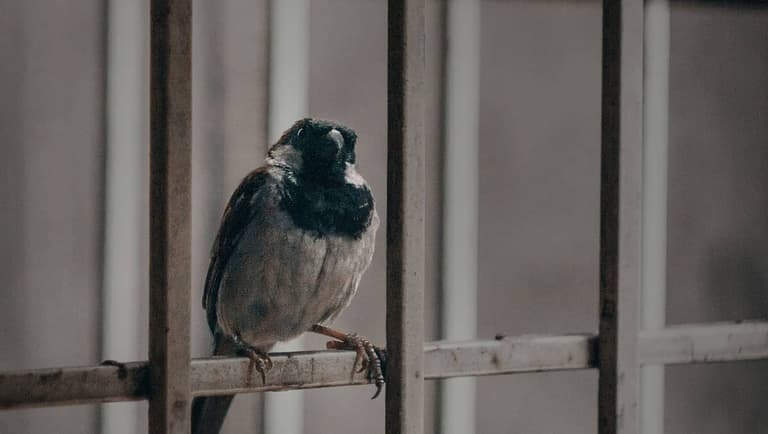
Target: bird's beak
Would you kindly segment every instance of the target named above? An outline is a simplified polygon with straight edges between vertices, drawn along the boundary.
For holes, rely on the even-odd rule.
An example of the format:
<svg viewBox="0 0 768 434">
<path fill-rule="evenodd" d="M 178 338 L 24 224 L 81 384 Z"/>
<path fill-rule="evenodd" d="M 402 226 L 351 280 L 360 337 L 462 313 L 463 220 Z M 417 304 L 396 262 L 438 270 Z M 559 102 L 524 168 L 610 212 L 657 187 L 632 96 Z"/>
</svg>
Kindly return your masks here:
<svg viewBox="0 0 768 434">
<path fill-rule="evenodd" d="M 328 132 L 327 136 L 332 142 L 336 144 L 336 148 L 337 153 L 339 152 L 343 149 L 344 145 L 344 139 L 342 134 L 336 129 L 332 129 L 332 130 Z"/>
</svg>

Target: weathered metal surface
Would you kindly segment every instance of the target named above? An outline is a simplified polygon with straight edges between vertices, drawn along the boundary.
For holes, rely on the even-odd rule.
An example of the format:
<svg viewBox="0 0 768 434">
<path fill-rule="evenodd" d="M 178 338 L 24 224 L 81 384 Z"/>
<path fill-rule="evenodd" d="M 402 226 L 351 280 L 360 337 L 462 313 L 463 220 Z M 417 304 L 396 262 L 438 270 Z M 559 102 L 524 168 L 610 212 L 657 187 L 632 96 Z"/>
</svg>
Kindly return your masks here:
<svg viewBox="0 0 768 434">
<path fill-rule="evenodd" d="M 272 355 L 274 366 L 269 371 L 266 377 L 267 382 L 263 385 L 260 375 L 253 367 L 249 359 L 218 358 L 194 360 L 192 364 L 192 388 L 195 395 L 223 395 L 242 392 L 270 391 L 369 384 L 365 373 L 353 373 L 353 364 L 356 356 L 354 352 L 342 351 L 323 351 L 319 352 L 299 352 L 282 354 L 276 353 Z"/>
<path fill-rule="evenodd" d="M 388 359 L 386 397 L 386 432 L 394 434 L 423 432 L 423 395 L 423 342 L 424 234 L 425 189 L 424 162 L 424 103 L 423 86 L 425 63 L 424 38 L 424 0 L 388 0 L 388 164 L 387 219 L 387 337 Z"/>
<path fill-rule="evenodd" d="M 426 344 L 423 351 L 425 363 L 424 378 L 431 379 L 465 376 L 502 374 L 588 368 L 594 364 L 595 337 L 591 335 L 541 336 L 531 335 L 494 340 L 461 342 L 440 341 Z M 272 353 L 274 367 L 268 372 L 266 385 L 262 384 L 260 376 L 247 358 L 213 358 L 192 360 L 190 373 L 190 387 L 194 395 L 222 395 L 237 393 L 369 384 L 364 373 L 353 373 L 352 368 L 356 354 L 348 351 L 319 351 L 321 352 Z M 147 362 L 133 362 L 121 367 L 104 366 L 11 372 L 0 375 L 0 408 L 74 404 L 92 402 L 146 399 L 149 379 Z"/>
<path fill-rule="evenodd" d="M 425 346 L 425 378 L 432 379 L 465 376 L 474 376 L 575 369 L 583 369 L 595 366 L 596 360 L 596 338 L 592 335 L 561 335 L 545 336 L 531 335 L 505 338 L 493 341 L 441 342 L 433 342 Z"/>
<path fill-rule="evenodd" d="M 424 379 L 435 379 L 462 376 L 495 375 L 595 368 L 597 364 L 598 340 L 595 334 L 575 334 L 571 335 L 526 335 L 489 340 L 460 342 L 440 341 L 426 343 L 424 347 Z M 275 366 L 267 374 L 267 384 L 262 386 L 260 377 L 247 358 L 214 358 L 193 360 L 190 369 L 190 389 L 194 395 L 207 395 L 369 384 L 364 374 L 351 374 L 355 353 L 347 351 L 321 351 L 271 355 Z M 0 373 L 0 409 L 148 399 L 149 362 L 132 362 L 120 366 L 106 365 L 21 371 Z M 640 364 L 707 363 L 768 358 L 768 322 L 694 324 L 669 327 L 663 330 L 640 332 L 638 352 Z"/>
<path fill-rule="evenodd" d="M 68 367 L 21 371 L 0 372 L 0 409 L 69 405 L 102 402 L 125 401 L 146 399 L 148 394 L 149 370 L 147 362 L 134 362 L 119 366 L 105 365 L 81 367 Z"/>
<path fill-rule="evenodd" d="M 191 0 L 152 0 L 151 7 L 150 129 L 151 133 L 150 192 L 150 346 L 149 433 L 188 433 L 190 429 L 190 393 L 189 382 L 190 360 L 190 266 L 191 240 L 190 232 L 191 148 Z"/>
<path fill-rule="evenodd" d="M 192 360 L 190 367 L 190 390 L 195 395 L 223 395 L 235 393 L 357 385 L 369 384 L 365 373 L 352 373 L 352 367 L 357 354 L 349 351 L 322 351 L 318 352 L 272 353 L 274 367 L 268 372 L 266 385 L 262 384 L 260 375 L 247 358 L 213 358 Z M 78 404 L 100 402 L 140 400 L 149 398 L 149 363 L 145 361 L 128 363 L 123 365 L 106 365 L 8 372 L 0 374 L 0 409 Z"/>
<path fill-rule="evenodd" d="M 640 238 L 641 226 L 642 152 L 643 0 L 603 0 L 602 121 L 600 243 L 600 292 L 598 429 L 601 434 L 633 434 L 638 432 L 637 416 L 639 367 L 636 356 L 637 346 L 641 258 Z"/>
<path fill-rule="evenodd" d="M 639 357 L 642 364 L 658 364 L 700 363 L 761 359 L 768 358 L 768 322 L 741 322 L 733 323 L 695 324 L 691 325 L 669 326 L 665 329 L 641 332 L 639 338 Z"/>
</svg>

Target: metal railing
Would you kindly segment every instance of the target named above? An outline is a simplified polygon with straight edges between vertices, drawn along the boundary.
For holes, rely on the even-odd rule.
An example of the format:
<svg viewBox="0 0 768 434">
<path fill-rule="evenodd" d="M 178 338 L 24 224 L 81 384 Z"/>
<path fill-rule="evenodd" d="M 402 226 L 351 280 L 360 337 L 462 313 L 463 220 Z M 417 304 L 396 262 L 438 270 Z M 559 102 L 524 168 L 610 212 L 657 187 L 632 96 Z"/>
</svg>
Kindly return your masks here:
<svg viewBox="0 0 768 434">
<path fill-rule="evenodd" d="M 599 368 L 599 433 L 637 433 L 638 373 L 642 364 L 704 363 L 768 358 L 768 321 L 675 326 L 653 331 L 639 331 L 637 310 L 640 287 L 640 228 L 642 168 L 643 8 L 642 0 L 604 0 L 600 263 L 600 334 L 499 337 L 485 341 L 423 343 L 424 186 L 423 159 L 424 0 L 389 0 L 388 184 L 387 283 L 387 344 L 389 359 L 387 372 L 386 425 L 387 433 L 418 433 L 423 431 L 423 383 L 424 379 Z M 328 351 L 273 354 L 274 366 L 264 385 L 244 358 L 190 359 L 190 226 L 191 0 L 152 0 L 151 9 L 151 178 L 150 361 L 0 373 L 0 409 L 149 399 L 149 431 L 153 433 L 189 433 L 189 409 L 192 396 L 368 384 L 364 374 L 351 373 L 355 353 Z"/>
<path fill-rule="evenodd" d="M 499 336 L 493 340 L 455 342 L 443 341 L 424 343 L 424 380 L 466 376 L 495 375 L 598 368 L 598 338 L 591 334 L 533 335 L 510 337 Z M 105 365 L 6 372 L 0 374 L 0 409 L 21 408 L 149 399 L 149 361 L 127 363 L 121 366 Z M 320 351 L 313 352 L 273 353 L 274 366 L 264 386 L 249 365 L 249 360 L 244 358 L 209 358 L 192 360 L 189 375 L 190 392 L 193 396 L 358 385 L 368 384 L 364 374 L 351 374 L 350 369 L 356 354 L 348 352 Z M 673 364 L 722 362 L 768 358 L 768 322 L 742 322 L 671 326 L 659 331 L 644 331 L 639 334 L 637 353 L 639 364 Z"/>
</svg>

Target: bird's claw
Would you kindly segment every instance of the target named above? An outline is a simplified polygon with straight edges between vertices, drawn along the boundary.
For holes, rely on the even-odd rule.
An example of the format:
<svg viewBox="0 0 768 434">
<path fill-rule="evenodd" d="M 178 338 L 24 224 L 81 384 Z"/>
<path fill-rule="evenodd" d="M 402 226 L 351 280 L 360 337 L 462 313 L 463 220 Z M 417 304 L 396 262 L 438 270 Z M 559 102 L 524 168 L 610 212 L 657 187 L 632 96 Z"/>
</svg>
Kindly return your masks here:
<svg viewBox="0 0 768 434">
<path fill-rule="evenodd" d="M 245 351 L 247 356 L 256 370 L 260 375 L 262 380 L 262 384 L 266 385 L 266 371 L 271 370 L 273 366 L 273 362 L 269 356 L 266 352 L 260 351 L 250 348 Z"/>
<path fill-rule="evenodd" d="M 353 366 L 353 372 L 359 373 L 368 370 L 368 380 L 375 383 L 377 389 L 371 400 L 379 396 L 385 382 L 384 377 L 382 360 L 384 351 L 376 347 L 368 340 L 354 333 L 346 334 L 344 341 L 331 341 L 327 343 L 327 348 L 332 349 L 341 349 L 352 350 L 356 352 L 356 357 Z"/>
<path fill-rule="evenodd" d="M 269 355 L 266 351 L 252 347 L 244 342 L 239 335 L 234 335 L 233 340 L 239 354 L 247 356 L 251 362 L 251 367 L 256 369 L 259 373 L 263 384 L 266 385 L 266 371 L 273 369 L 273 363 Z"/>
</svg>

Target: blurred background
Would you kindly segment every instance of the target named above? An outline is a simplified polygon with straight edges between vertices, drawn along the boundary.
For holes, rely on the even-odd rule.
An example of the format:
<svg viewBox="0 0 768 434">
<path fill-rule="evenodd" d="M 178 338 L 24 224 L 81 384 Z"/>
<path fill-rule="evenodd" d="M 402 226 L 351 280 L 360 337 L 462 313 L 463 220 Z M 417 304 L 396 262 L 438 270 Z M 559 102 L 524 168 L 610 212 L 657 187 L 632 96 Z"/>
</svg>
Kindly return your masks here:
<svg viewBox="0 0 768 434">
<path fill-rule="evenodd" d="M 482 337 L 504 334 L 590 332 L 597 329 L 601 38 L 601 4 L 593 0 L 429 0 L 427 10 L 427 266 L 426 309 L 427 339 Z M 0 209 L 0 297 L 0 370 L 93 364 L 105 359 L 142 360 L 147 358 L 148 144 L 148 5 L 146 0 L 0 0 Z M 693 322 L 765 318 L 768 311 L 768 10 L 764 2 L 671 1 L 653 12 L 646 69 L 649 110 L 646 136 L 658 152 L 647 156 L 646 206 L 660 218 L 645 226 L 657 267 L 645 276 L 656 281 L 656 308 L 645 306 L 646 327 Z M 262 163 L 266 147 L 297 117 L 308 115 L 337 120 L 358 130 L 360 170 L 371 184 L 382 216 L 386 211 L 386 2 L 382 0 L 197 0 L 194 6 L 193 71 L 193 356 L 207 356 L 210 341 L 199 301 L 212 238 L 228 196 L 245 174 Z M 597 372 L 581 371 L 480 378 L 443 385 L 428 382 L 426 433 L 596 433 Z M 644 426 L 644 433 L 768 433 L 768 361 L 731 364 L 671 366 L 651 376 L 662 385 L 650 399 L 655 406 Z M 384 431 L 384 399 L 370 401 L 371 388 L 351 387 L 238 396 L 224 428 L 226 433 L 376 433 Z M 146 403 L 111 404 L 0 412 L 0 433 L 140 433 L 146 428 Z M 384 343 L 385 226 L 378 237 L 379 250 L 354 302 L 335 325 Z M 308 337 L 294 347 L 324 349 L 324 339 Z"/>
</svg>

